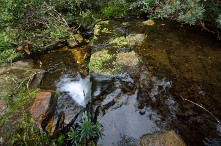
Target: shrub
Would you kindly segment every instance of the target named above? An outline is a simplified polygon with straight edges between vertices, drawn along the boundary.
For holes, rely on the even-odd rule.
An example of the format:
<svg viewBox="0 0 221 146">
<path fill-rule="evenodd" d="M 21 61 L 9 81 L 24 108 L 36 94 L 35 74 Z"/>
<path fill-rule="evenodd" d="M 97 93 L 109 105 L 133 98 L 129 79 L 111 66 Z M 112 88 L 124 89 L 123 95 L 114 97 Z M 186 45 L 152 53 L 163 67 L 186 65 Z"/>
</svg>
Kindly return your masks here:
<svg viewBox="0 0 221 146">
<path fill-rule="evenodd" d="M 202 0 L 139 0 L 135 2 L 134 2 L 130 5 L 130 9 L 138 8 L 142 11 L 150 14 L 151 17 L 164 18 L 162 17 L 170 18 L 183 22 L 190 24 L 190 25 L 201 24 L 200 21 L 208 21 L 214 24 L 216 25 L 214 26 L 220 27 L 221 25 L 221 2 L 216 0 L 206 0 L 208 1 Z"/>
</svg>

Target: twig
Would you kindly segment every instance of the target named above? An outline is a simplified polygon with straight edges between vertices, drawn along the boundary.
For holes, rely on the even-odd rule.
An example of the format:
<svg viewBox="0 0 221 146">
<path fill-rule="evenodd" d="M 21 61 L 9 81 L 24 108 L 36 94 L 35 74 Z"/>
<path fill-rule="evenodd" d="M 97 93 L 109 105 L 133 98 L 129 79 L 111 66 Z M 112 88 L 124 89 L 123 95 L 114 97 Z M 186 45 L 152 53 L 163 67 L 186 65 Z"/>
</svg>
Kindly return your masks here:
<svg viewBox="0 0 221 146">
<path fill-rule="evenodd" d="M 202 30 L 205 30 L 212 33 L 217 33 L 218 36 L 217 37 L 218 40 L 221 40 L 221 36 L 220 38 L 218 30 L 217 32 L 212 31 L 205 27 L 205 24 L 201 21 L 200 20 L 200 24 L 202 28 Z"/>
<path fill-rule="evenodd" d="M 220 121 L 210 112 L 201 105 L 198 104 L 194 102 L 189 100 L 182 97 L 181 97 L 183 100 L 188 101 L 200 107 L 205 110 L 212 116 L 216 119 L 219 124 L 220 124 Z"/>
</svg>

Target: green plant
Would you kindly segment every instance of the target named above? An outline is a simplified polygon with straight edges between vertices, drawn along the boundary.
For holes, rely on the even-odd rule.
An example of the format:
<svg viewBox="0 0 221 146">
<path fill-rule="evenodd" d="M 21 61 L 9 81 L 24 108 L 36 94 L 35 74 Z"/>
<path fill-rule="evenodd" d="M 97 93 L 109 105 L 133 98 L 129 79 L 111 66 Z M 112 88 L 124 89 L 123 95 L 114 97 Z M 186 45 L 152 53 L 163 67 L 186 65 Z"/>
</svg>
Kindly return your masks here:
<svg viewBox="0 0 221 146">
<path fill-rule="evenodd" d="M 53 139 L 52 142 L 53 145 L 56 146 L 57 146 L 56 141 L 58 144 L 58 146 L 59 146 L 63 145 L 65 138 L 65 136 L 63 134 L 61 135 L 56 139 Z"/>
<path fill-rule="evenodd" d="M 197 24 L 202 26 L 204 30 L 215 33 L 219 34 L 216 30 L 212 31 L 208 30 L 205 26 L 205 22 L 209 22 L 215 26 L 214 29 L 219 28 L 221 25 L 221 16 L 220 18 L 221 12 L 221 2 L 217 0 L 139 0 L 135 2 L 134 2 L 130 5 L 130 9 L 132 10 L 136 8 L 140 9 L 141 12 L 149 13 L 149 17 L 162 18 L 168 18 L 172 19 L 192 25 L 193 25 Z M 218 38 L 220 39 L 219 35 Z"/>
<path fill-rule="evenodd" d="M 125 0 L 112 0 L 113 1 L 109 1 L 108 5 L 105 8 L 101 9 L 102 15 L 104 17 L 117 17 L 115 16 L 119 17 L 124 16 L 126 13 L 127 15 L 128 9 L 129 11 L 128 6 L 129 6 L 126 2 Z"/>
<path fill-rule="evenodd" d="M 71 126 L 71 132 L 68 133 L 69 138 L 72 142 L 72 143 L 77 145 L 81 145 L 84 140 L 88 140 L 97 136 L 101 136 L 99 135 L 103 132 L 99 130 L 101 129 L 101 127 L 99 122 L 98 121 L 94 124 L 88 117 L 87 115 L 87 111 L 86 110 L 83 114 L 82 120 L 79 123 L 78 121 L 78 126 L 80 126 L 75 129 L 75 131 Z"/>
<path fill-rule="evenodd" d="M 19 132 L 18 130 L 16 134 L 15 132 L 12 139 L 12 145 L 18 145 L 16 144 L 28 146 L 31 145 L 36 145 L 34 146 L 41 145 L 49 145 L 50 143 L 48 135 L 44 132 L 41 132 L 39 128 L 35 128 L 34 125 L 34 119 L 29 117 L 27 117 L 27 113 L 25 114 L 24 112 L 25 116 L 25 120 L 23 120 L 19 126 L 20 126 Z"/>
</svg>

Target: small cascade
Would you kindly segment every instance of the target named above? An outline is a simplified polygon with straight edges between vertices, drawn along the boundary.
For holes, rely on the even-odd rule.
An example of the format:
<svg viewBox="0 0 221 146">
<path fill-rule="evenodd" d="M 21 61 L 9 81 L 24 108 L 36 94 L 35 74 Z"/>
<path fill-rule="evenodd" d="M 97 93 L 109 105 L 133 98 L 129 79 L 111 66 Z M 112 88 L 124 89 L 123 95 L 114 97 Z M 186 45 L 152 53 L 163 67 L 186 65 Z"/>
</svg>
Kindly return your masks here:
<svg viewBox="0 0 221 146">
<path fill-rule="evenodd" d="M 76 74 L 78 75 L 74 78 L 72 78 L 67 75 L 62 76 L 56 84 L 57 90 L 60 92 L 68 92 L 69 95 L 74 99 L 76 103 L 84 107 L 85 107 L 88 102 L 89 98 L 90 90 L 91 86 L 89 74 L 86 78 L 82 79 L 79 73 Z"/>
</svg>

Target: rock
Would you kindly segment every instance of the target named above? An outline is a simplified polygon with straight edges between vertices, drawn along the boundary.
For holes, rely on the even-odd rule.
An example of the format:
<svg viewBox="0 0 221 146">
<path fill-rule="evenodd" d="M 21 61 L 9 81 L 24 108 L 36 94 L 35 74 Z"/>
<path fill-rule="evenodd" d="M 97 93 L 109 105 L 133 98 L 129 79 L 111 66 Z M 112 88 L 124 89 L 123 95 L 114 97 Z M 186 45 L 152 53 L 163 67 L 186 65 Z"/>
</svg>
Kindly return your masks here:
<svg viewBox="0 0 221 146">
<path fill-rule="evenodd" d="M 4 100 L 0 99 L 0 116 L 5 114 L 6 111 L 8 107 L 7 106 L 7 105 Z"/>
<path fill-rule="evenodd" d="M 144 34 L 137 34 L 135 35 L 129 35 L 126 37 L 122 36 L 122 37 L 113 38 L 108 41 L 110 45 L 111 44 L 112 44 L 116 46 L 116 47 L 120 47 L 122 48 L 124 46 L 129 45 L 127 46 L 135 45 L 137 43 L 139 46 L 143 40 L 144 40 L 145 36 Z"/>
<path fill-rule="evenodd" d="M 131 52 L 121 53 L 117 54 L 117 56 L 116 63 L 121 65 L 134 66 L 138 64 L 139 60 L 137 57 L 135 52 L 133 51 Z"/>
<path fill-rule="evenodd" d="M 143 22 L 142 23 L 142 24 L 147 25 L 154 25 L 155 24 L 153 20 L 148 20 Z"/>
<path fill-rule="evenodd" d="M 37 89 L 40 85 L 40 84 L 45 72 L 44 70 L 38 69 L 40 70 L 36 70 L 36 71 L 32 78 L 31 82 L 30 82 L 28 87 L 32 89 Z"/>
<path fill-rule="evenodd" d="M 134 51 L 130 52 L 124 52 L 116 53 L 109 54 L 108 50 L 101 50 L 103 51 L 98 51 L 92 54 L 90 60 L 89 67 L 90 71 L 91 71 L 105 75 L 115 75 L 118 71 L 122 70 L 122 66 L 135 66 L 138 64 L 139 60 L 135 52 Z"/>
<path fill-rule="evenodd" d="M 40 84 L 42 78 L 45 71 L 43 70 L 36 69 L 32 69 L 33 65 L 32 60 L 25 60 L 23 61 L 18 61 L 14 63 L 14 65 L 7 64 L 6 66 L 1 66 L 0 71 L 0 86 L 3 88 L 0 88 L 0 93 L 4 94 L 3 95 L 3 96 L 7 96 L 7 94 L 11 94 L 7 91 L 10 91 L 10 88 L 16 88 L 14 87 L 19 86 L 20 83 L 24 82 L 25 87 L 28 83 L 28 87 L 31 87 L 31 89 L 36 89 Z"/>
<path fill-rule="evenodd" d="M 68 95 L 64 94 L 66 95 L 63 95 L 59 96 L 55 113 L 54 120 L 51 132 L 52 133 L 56 134 L 66 126 L 69 124 L 73 124 L 73 119 L 82 119 L 78 117 L 84 108 L 84 107 L 77 104 L 73 99 L 73 98 Z M 79 120 L 74 120 L 77 121 Z"/>
<path fill-rule="evenodd" d="M 53 115 L 56 107 L 57 101 L 57 92 L 44 91 L 40 91 L 36 94 L 36 98 L 33 105 L 32 106 L 30 110 L 31 117 L 32 117 L 36 120 L 35 125 L 36 123 L 36 127 L 40 128 L 42 124 L 47 123 Z M 52 127 L 47 127 L 47 131 L 48 130 L 49 130 L 53 127 L 51 126 Z M 46 124 L 41 127 L 44 128 L 46 127 L 46 126 Z"/>
<path fill-rule="evenodd" d="M 181 138 L 173 131 L 167 131 L 169 132 L 162 133 L 158 133 L 151 135 L 146 135 L 141 138 L 141 145 L 144 146 L 162 146 L 160 145 L 167 146 L 185 146 L 185 144 Z"/>
<path fill-rule="evenodd" d="M 79 34 L 74 34 L 73 38 L 74 36 L 74 39 L 67 39 L 67 42 L 70 47 L 74 47 L 81 43 L 83 41 L 83 37 Z"/>
<path fill-rule="evenodd" d="M 33 61 L 31 60 L 24 60 L 26 61 L 22 60 L 20 61 L 18 61 L 14 63 L 15 65 L 15 67 L 22 67 L 33 68 Z"/>
</svg>

